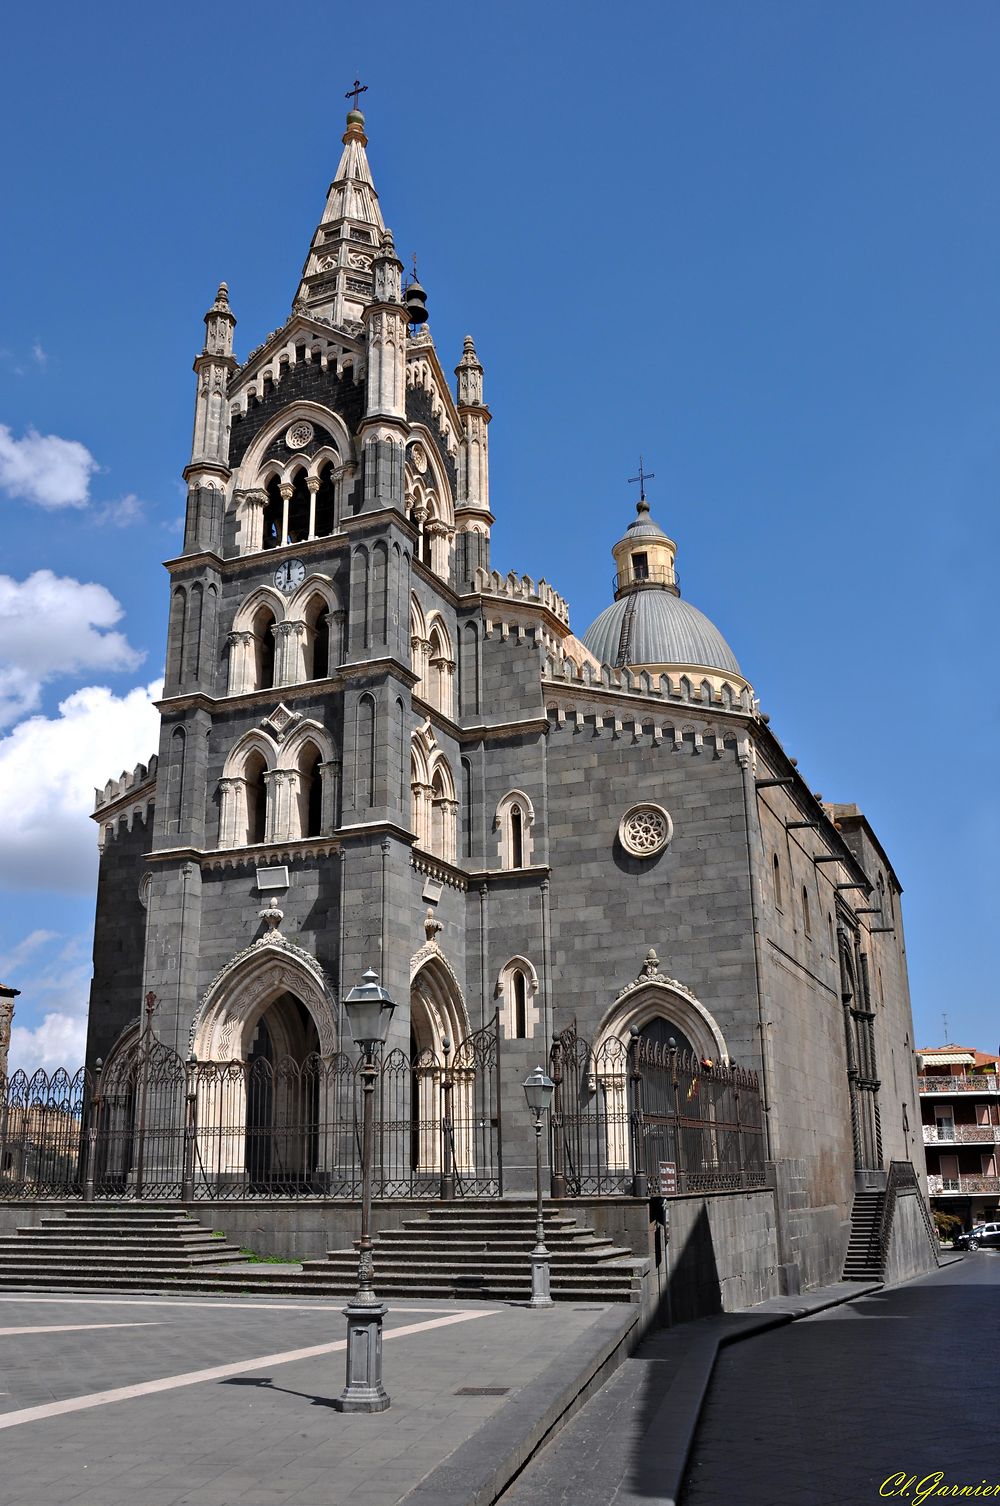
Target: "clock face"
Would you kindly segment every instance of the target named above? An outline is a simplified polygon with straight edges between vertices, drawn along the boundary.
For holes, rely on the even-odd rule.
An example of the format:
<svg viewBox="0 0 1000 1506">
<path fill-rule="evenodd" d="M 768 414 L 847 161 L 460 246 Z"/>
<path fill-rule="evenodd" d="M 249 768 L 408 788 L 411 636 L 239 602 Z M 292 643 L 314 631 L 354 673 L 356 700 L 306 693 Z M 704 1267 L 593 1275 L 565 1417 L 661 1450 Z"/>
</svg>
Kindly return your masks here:
<svg viewBox="0 0 1000 1506">
<path fill-rule="evenodd" d="M 277 588 L 286 593 L 298 587 L 305 578 L 305 566 L 302 560 L 293 559 L 279 564 L 274 573 L 274 581 Z"/>
</svg>

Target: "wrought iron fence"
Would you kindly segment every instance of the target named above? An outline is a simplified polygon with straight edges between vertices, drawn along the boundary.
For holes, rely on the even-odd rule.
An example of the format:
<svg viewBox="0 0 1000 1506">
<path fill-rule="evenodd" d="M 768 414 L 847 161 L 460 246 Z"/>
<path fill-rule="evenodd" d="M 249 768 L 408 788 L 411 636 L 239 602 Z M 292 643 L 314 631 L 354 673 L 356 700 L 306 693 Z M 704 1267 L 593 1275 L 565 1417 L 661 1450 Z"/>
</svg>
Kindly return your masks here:
<svg viewBox="0 0 1000 1506">
<path fill-rule="evenodd" d="M 613 1037 L 595 1050 L 578 1034 L 574 1024 L 557 1036 L 551 1051 L 551 1074 L 555 1083 L 552 1120 L 552 1196 L 584 1196 L 617 1192 L 650 1193 L 719 1191 L 763 1186 L 765 1181 L 763 1120 L 758 1078 L 746 1069 L 703 1062 L 685 1052 L 633 1036 L 627 1046 Z"/>
<path fill-rule="evenodd" d="M 39 1070 L 30 1078 L 21 1070 L 7 1079 L 0 1082 L 0 1195 L 33 1198 L 83 1195 L 80 1175 L 84 1117 L 88 1094 L 88 1078 L 82 1069 L 71 1075 L 62 1068 L 49 1075 Z"/>
<path fill-rule="evenodd" d="M 0 1199 L 34 1198 L 236 1200 L 314 1197 L 359 1198 L 361 1190 L 361 1061 L 343 1054 L 293 1059 L 216 1062 L 187 1061 L 148 1036 L 120 1055 L 103 1073 L 16 1074 L 0 1083 Z M 377 1058 L 373 1170 L 374 1197 L 486 1197 L 502 1195 L 502 1168 L 498 1023 L 496 1019 L 440 1058 L 426 1050 L 413 1057 L 395 1048 Z"/>
</svg>

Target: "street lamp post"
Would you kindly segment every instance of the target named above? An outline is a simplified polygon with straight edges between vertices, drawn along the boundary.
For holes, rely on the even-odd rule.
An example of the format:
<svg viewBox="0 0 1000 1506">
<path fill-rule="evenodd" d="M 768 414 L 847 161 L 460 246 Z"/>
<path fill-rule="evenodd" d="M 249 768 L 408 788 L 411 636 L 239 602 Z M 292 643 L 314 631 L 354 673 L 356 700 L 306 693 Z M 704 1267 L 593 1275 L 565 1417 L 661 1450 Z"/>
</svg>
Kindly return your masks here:
<svg viewBox="0 0 1000 1506">
<path fill-rule="evenodd" d="M 550 1294 L 550 1257 L 544 1241 L 542 1189 L 542 1156 L 541 1139 L 543 1114 L 551 1105 L 555 1084 L 539 1065 L 523 1083 L 527 1105 L 535 1116 L 536 1160 L 536 1243 L 531 1255 L 532 1274 L 530 1308 L 553 1306 Z"/>
<path fill-rule="evenodd" d="M 354 1040 L 362 1052 L 361 1070 L 363 1094 L 361 1237 L 356 1244 L 359 1256 L 357 1292 L 343 1312 L 348 1321 L 345 1389 L 333 1404 L 341 1412 L 375 1413 L 386 1410 L 391 1402 L 382 1382 L 382 1322 L 387 1310 L 373 1291 L 372 1239 L 370 1234 L 373 1145 L 373 1104 L 376 1076 L 375 1047 L 386 1040 L 395 1002 L 379 983 L 378 974 L 370 968 L 363 976 L 361 984 L 347 995 L 344 1006 Z"/>
</svg>

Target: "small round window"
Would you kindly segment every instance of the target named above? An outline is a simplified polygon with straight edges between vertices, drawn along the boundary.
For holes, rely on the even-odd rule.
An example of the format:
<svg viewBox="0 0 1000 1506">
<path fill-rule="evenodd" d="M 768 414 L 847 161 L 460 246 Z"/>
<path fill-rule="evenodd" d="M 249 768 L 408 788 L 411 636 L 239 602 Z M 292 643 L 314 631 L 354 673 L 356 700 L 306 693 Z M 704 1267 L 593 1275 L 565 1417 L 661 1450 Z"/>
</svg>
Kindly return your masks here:
<svg viewBox="0 0 1000 1506">
<path fill-rule="evenodd" d="M 619 840 L 623 848 L 631 855 L 638 858 L 649 858 L 664 850 L 671 840 L 673 833 L 673 824 L 669 813 L 661 806 L 649 802 L 631 807 L 621 819 L 618 831 Z"/>
</svg>

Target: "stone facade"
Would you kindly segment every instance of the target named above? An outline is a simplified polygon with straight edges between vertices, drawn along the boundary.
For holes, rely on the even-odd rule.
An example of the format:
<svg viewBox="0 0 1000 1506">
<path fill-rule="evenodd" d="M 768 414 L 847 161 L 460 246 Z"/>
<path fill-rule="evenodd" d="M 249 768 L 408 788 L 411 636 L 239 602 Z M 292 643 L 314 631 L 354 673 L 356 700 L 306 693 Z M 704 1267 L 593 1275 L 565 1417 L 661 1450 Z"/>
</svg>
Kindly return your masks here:
<svg viewBox="0 0 1000 1506">
<path fill-rule="evenodd" d="M 183 551 L 167 564 L 172 592 L 158 757 L 98 793 L 102 848 L 88 1062 L 117 1050 L 138 1031 L 143 996 L 156 994 L 155 1034 L 178 1053 L 249 1055 L 265 1030 L 277 1042 L 291 999 L 305 1012 L 304 1048 L 346 1049 L 340 1000 L 372 964 L 398 1002 L 391 1044 L 439 1051 L 501 1014 L 505 1162 L 510 1191 L 529 1186 L 533 1142 L 519 1084 L 571 1020 L 592 1043 L 665 1019 L 705 1054 L 757 1070 L 766 1100 L 767 1155 L 779 1193 L 778 1260 L 803 1285 L 840 1276 L 854 1189 L 895 1159 L 913 1159 L 918 1115 L 898 883 L 867 823 L 854 807 L 824 806 L 783 751 L 745 680 L 722 664 L 601 665 L 571 633 L 567 604 L 547 582 L 492 571 L 484 368 L 466 338 L 453 395 L 381 217 L 364 150 L 363 117 L 351 112 L 340 167 L 289 319 L 239 365 L 225 284 L 208 313 L 201 355 Z M 280 899 L 286 948 L 253 947 L 271 893 Z M 625 827 L 636 808 L 662 813 Z"/>
</svg>

